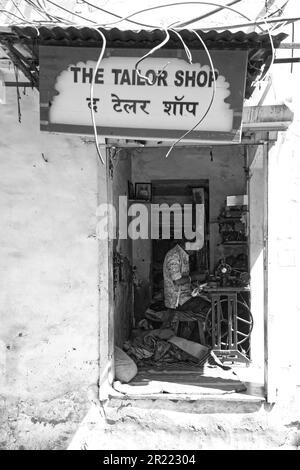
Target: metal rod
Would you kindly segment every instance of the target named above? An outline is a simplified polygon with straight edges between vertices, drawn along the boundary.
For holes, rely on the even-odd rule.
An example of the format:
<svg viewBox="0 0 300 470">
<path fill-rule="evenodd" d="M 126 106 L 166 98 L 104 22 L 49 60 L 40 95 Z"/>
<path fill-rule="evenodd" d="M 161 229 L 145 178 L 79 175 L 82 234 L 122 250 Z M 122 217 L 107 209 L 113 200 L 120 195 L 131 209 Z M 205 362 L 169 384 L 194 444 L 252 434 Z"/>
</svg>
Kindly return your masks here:
<svg viewBox="0 0 300 470">
<path fill-rule="evenodd" d="M 276 59 L 275 58 L 274 63 L 280 64 L 278 63 L 299 63 L 300 61 L 300 57 L 296 57 L 298 58 L 282 58 Z"/>
<path fill-rule="evenodd" d="M 238 338 L 237 333 L 238 324 L 237 323 L 237 294 L 234 294 L 233 311 L 233 319 L 234 337 L 234 348 L 237 349 Z"/>
<path fill-rule="evenodd" d="M 232 349 L 232 313 L 233 301 L 231 296 L 229 294 L 228 299 L 228 345 L 229 349 Z"/>
<path fill-rule="evenodd" d="M 295 38 L 294 32 L 295 34 L 294 28 L 295 30 L 294 25 L 294 23 L 292 23 L 292 42 L 294 42 L 294 36 Z M 291 57 L 292 58 L 294 58 L 294 48 L 292 48 Z M 293 61 L 291 64 L 291 68 L 290 70 L 292 74 L 293 71 Z"/>
<path fill-rule="evenodd" d="M 214 349 L 216 345 L 215 332 L 215 320 L 216 316 L 215 314 L 216 300 L 214 295 L 213 295 L 211 300 L 212 318 L 211 322 L 213 323 L 211 324 L 212 330 L 212 346 Z"/>
<path fill-rule="evenodd" d="M 25 87 L 31 87 L 32 89 L 32 84 L 29 82 L 24 82 L 20 81 L 22 82 L 18 82 L 18 86 L 22 88 Z M 4 83 L 6 87 L 12 87 L 17 86 L 17 83 L 12 81 L 5 81 Z"/>
<path fill-rule="evenodd" d="M 21 57 L 21 55 L 9 42 L 5 41 L 3 41 L 1 45 L 5 48 L 5 52 L 8 54 L 12 61 L 23 73 L 26 77 L 32 84 L 32 85 L 38 89 L 38 81 L 36 77 L 32 74 L 31 74 L 29 70 L 25 65 Z"/>
<path fill-rule="evenodd" d="M 218 349 L 221 349 L 221 300 L 219 294 L 217 297 L 217 334 Z"/>
</svg>

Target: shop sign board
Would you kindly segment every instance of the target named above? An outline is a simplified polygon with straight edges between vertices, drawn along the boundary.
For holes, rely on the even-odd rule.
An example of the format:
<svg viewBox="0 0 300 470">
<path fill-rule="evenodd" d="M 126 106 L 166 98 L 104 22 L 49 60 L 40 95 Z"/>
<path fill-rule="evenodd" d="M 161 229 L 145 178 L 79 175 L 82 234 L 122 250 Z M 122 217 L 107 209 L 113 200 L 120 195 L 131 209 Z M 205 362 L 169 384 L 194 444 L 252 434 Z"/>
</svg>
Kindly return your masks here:
<svg viewBox="0 0 300 470">
<path fill-rule="evenodd" d="M 240 141 L 247 61 L 247 52 L 242 50 L 210 51 L 216 78 L 216 91 L 214 99 L 208 112 L 214 88 L 214 75 L 205 50 L 192 50 L 192 64 L 188 63 L 184 50 L 161 50 L 146 58 L 136 67 L 137 61 L 148 51 L 141 49 L 107 49 L 96 73 L 93 89 L 93 102 L 91 102 L 91 85 L 100 49 L 89 47 L 40 46 L 40 127 L 44 131 L 83 134 L 93 134 L 92 109 L 94 114 L 98 134 L 107 137 L 170 139 L 177 139 L 201 121 L 199 125 L 186 138 L 190 140 L 201 141 Z"/>
</svg>

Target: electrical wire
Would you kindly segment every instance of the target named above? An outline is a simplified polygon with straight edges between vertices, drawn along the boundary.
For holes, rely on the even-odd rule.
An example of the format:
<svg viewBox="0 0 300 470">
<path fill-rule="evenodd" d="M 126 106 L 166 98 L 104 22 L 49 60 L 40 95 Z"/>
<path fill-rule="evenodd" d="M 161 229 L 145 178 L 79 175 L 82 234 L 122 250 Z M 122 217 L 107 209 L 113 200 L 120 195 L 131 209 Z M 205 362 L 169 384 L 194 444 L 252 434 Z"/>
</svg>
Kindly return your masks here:
<svg viewBox="0 0 300 470">
<path fill-rule="evenodd" d="M 269 18 L 273 16 L 277 13 L 280 12 L 282 13 L 289 2 L 289 0 L 287 0 L 282 6 L 273 12 L 265 16 L 265 18 Z M 188 21 L 184 23 L 179 24 L 178 26 L 182 27 L 192 23 L 200 20 L 201 19 L 206 17 L 208 15 L 203 15 L 202 17 L 198 17 L 193 20 Z M 225 26 L 223 26 L 218 29 L 221 29 L 229 29 L 229 27 Z M 229 6 L 234 3 L 237 3 L 235 2 L 231 3 L 227 5 Z M 221 10 L 215 10 L 215 14 L 216 13 Z M 208 29 L 216 29 L 212 27 Z M 261 17 L 257 17 L 256 20 L 257 20 Z M 225 7 L 221 8 L 224 9 L 224 8 Z M 243 25 L 246 26 L 248 25 Z"/>
<path fill-rule="evenodd" d="M 178 139 L 172 144 L 168 151 L 166 155 L 166 159 L 168 157 L 176 145 L 185 138 L 198 127 L 205 118 L 210 110 L 214 101 L 216 93 L 216 79 L 214 65 L 209 51 L 204 41 L 201 37 L 196 31 L 191 29 L 191 30 L 197 37 L 201 43 L 207 55 L 209 61 L 213 76 L 213 89 L 211 98 L 208 106 L 205 112 L 201 118 L 191 129 L 186 132 Z"/>
<path fill-rule="evenodd" d="M 248 17 L 237 10 L 232 8 L 228 6 L 221 5 L 216 3 L 200 2 L 181 2 L 169 4 L 166 4 L 137 11 L 131 14 L 126 17 L 120 17 L 116 14 L 107 10 L 102 9 L 99 7 L 83 0 L 82 1 L 97 9 L 102 10 L 114 16 L 119 17 L 119 20 L 109 23 L 99 24 L 85 17 L 63 7 L 56 3 L 51 0 L 44 0 L 72 15 L 74 15 L 97 26 L 102 27 L 111 25 L 116 24 L 123 21 L 129 21 L 134 22 L 129 19 L 140 13 L 146 12 L 154 9 L 163 8 L 170 6 L 174 6 L 192 4 L 201 4 L 214 5 L 219 6 L 225 9 L 231 10 L 247 19 L 250 23 L 245 23 L 233 25 L 224 25 L 220 27 L 216 26 L 217 27 L 202 28 L 203 31 L 208 30 L 215 29 L 213 30 L 235 29 L 239 27 L 245 27 L 253 25 L 258 26 L 265 24 L 265 21 L 251 21 Z M 268 19 L 266 23 L 271 23 L 289 21 L 289 22 L 298 21 L 300 18 L 297 17 L 293 18 Z M 64 23 L 74 24 L 75 25 L 80 26 L 80 24 L 61 18 L 56 15 L 51 15 L 52 18 L 56 18 Z M 149 25 L 135 21 L 134 23 L 139 25 L 144 26 L 161 29 L 161 26 L 155 25 Z M 49 13 L 45 12 L 49 18 L 50 17 Z M 2 11 L 5 13 L 11 14 L 10 12 Z M 41 21 L 37 23 L 44 23 Z M 30 0 L 24 0 L 28 2 Z M 21 23 L 25 23 L 22 20 Z M 260 28 L 262 31 L 264 30 Z"/>
<path fill-rule="evenodd" d="M 36 22 L 32 22 L 28 20 L 26 22 L 16 15 L 10 12 L 1 9 L 0 12 L 2 12 L 7 15 L 9 15 L 9 14 L 20 19 L 21 21 L 18 23 L 8 23 L 11 24 L 24 24 L 28 25 L 28 24 L 32 26 L 32 27 L 36 29 L 38 35 L 40 34 L 38 29 L 36 25 Z"/>
<path fill-rule="evenodd" d="M 152 82 L 147 76 L 141 74 L 137 67 L 144 60 L 151 55 L 156 51 L 163 47 L 169 40 L 170 36 L 168 31 L 172 31 L 179 38 L 182 43 L 186 53 L 189 63 L 192 64 L 192 56 L 190 51 L 188 47 L 183 39 L 180 34 L 173 29 L 171 28 L 164 28 L 165 34 L 166 32 L 166 36 L 164 39 L 159 45 L 155 46 L 152 50 L 147 53 L 141 58 L 136 62 L 135 67 L 136 72 L 141 78 L 145 79 L 148 84 L 150 85 L 154 85 L 155 81 Z M 156 79 L 160 76 L 170 62 L 167 62 L 160 72 L 156 75 Z"/>
<path fill-rule="evenodd" d="M 159 5 L 143 9 L 134 12 L 116 21 L 108 23 L 105 23 L 101 26 L 110 26 L 129 19 L 141 13 L 145 13 L 151 11 L 168 7 L 178 6 L 185 5 L 207 5 L 212 6 L 223 7 L 223 8 L 231 11 L 238 14 L 249 21 L 251 21 L 251 19 L 239 11 L 233 8 L 216 3 L 207 2 L 199 1 L 189 1 L 185 2 L 169 3 L 167 4 Z M 52 0 L 51 3 L 53 3 Z M 46 0 L 49 1 L 51 0 Z"/>
<path fill-rule="evenodd" d="M 187 58 L 190 64 L 192 64 L 192 55 L 189 48 L 188 47 L 183 39 L 179 33 L 172 28 L 167 28 L 171 31 L 179 38 L 182 43 L 187 56 Z"/>
<path fill-rule="evenodd" d="M 287 0 L 281 7 L 277 8 L 278 9 L 272 12 L 268 15 L 267 16 L 268 18 L 273 16 L 277 13 L 279 12 L 282 13 L 284 12 L 284 10 L 289 2 L 291 0 Z"/>
<path fill-rule="evenodd" d="M 146 80 L 149 85 L 154 85 L 156 81 L 151 82 L 151 80 L 146 76 L 142 75 L 138 69 L 137 68 L 140 63 L 149 56 L 151 55 L 157 50 L 163 47 L 163 45 L 167 43 L 168 42 L 170 37 L 169 32 L 170 31 L 171 31 L 176 35 L 178 36 L 184 47 L 189 63 L 192 64 L 192 56 L 190 51 L 188 47 L 182 38 L 180 34 L 173 29 L 171 28 L 164 28 L 164 30 L 166 34 L 166 36 L 162 42 L 142 57 L 135 65 L 135 69 L 137 74 L 142 78 Z M 167 62 L 162 68 L 162 69 L 159 73 L 155 75 L 155 80 L 160 76 L 169 64 L 171 62 Z"/>
<path fill-rule="evenodd" d="M 207 2 L 180 2 L 172 4 L 168 4 L 155 7 L 152 7 L 132 13 L 129 17 L 123 17 L 115 13 L 95 5 L 91 3 L 86 0 L 82 0 L 82 2 L 99 10 L 119 19 L 114 22 L 102 24 L 102 26 L 108 26 L 116 24 L 123 21 L 127 21 L 136 25 L 145 27 L 154 28 L 160 28 L 160 26 L 140 22 L 129 19 L 133 16 L 142 12 L 146 12 L 149 10 L 170 6 L 184 5 L 188 3 L 204 4 L 209 5 L 215 5 Z M 228 5 L 229 6 L 238 2 L 242 0 L 236 0 Z M 226 8 L 226 6 L 221 5 L 217 5 L 222 9 Z M 188 22 L 191 23 L 196 20 L 192 20 Z M 180 26 L 182 25 L 177 25 Z"/>
<path fill-rule="evenodd" d="M 15 78 L 16 82 L 16 88 L 17 100 L 18 118 L 19 123 L 21 123 L 21 109 L 20 105 L 21 97 L 19 87 L 19 73 L 18 68 L 14 65 Z"/>
<path fill-rule="evenodd" d="M 98 10 L 115 17 L 119 19 L 120 20 L 122 20 L 122 16 L 107 10 L 103 8 L 93 4 L 85 0 L 82 0 L 82 2 Z M 127 21 L 133 24 L 140 26 L 153 28 L 157 28 L 157 26 L 139 22 L 132 20 L 128 19 Z"/>
<path fill-rule="evenodd" d="M 156 27 L 158 26 L 148 25 L 130 19 L 139 14 L 163 8 L 184 5 L 206 5 L 215 6 L 232 11 L 238 14 L 250 22 L 244 26 L 249 26 L 249 24 L 254 24 L 258 26 L 263 23 L 266 26 L 269 37 L 272 50 L 272 57 L 271 64 L 273 64 L 275 56 L 275 50 L 273 41 L 268 24 L 276 22 L 276 20 L 271 20 L 268 18 L 276 12 L 274 12 L 261 20 L 253 22 L 247 16 L 235 9 L 227 5 L 221 5 L 217 3 L 205 2 L 181 2 L 165 4 L 147 8 L 134 12 L 129 15 L 122 17 L 114 13 L 107 10 L 103 9 L 84 0 L 83 2 L 94 8 L 105 12 L 119 19 L 112 22 L 99 25 L 94 21 L 69 10 L 56 3 L 51 0 L 44 0 L 49 3 L 72 15 L 99 26 L 110 26 L 121 22 L 126 21 L 143 26 Z M 135 64 L 135 68 L 138 75 L 146 80 L 149 84 L 153 84 L 148 77 L 142 75 L 137 68 L 140 63 L 157 50 L 163 47 L 168 41 L 170 37 L 168 29 L 176 35 L 182 43 L 186 53 L 189 63 L 192 64 L 192 56 L 190 51 L 180 34 L 174 30 L 180 27 L 177 21 L 177 26 L 167 28 L 157 27 L 165 30 L 166 36 L 162 42 L 146 54 Z M 200 123 L 204 120 L 212 106 L 215 97 L 216 89 L 216 80 L 214 68 L 210 54 L 201 36 L 195 30 L 190 30 L 197 36 L 204 48 L 208 57 L 213 74 L 213 91 L 211 99 L 207 109 L 199 121 L 193 127 L 177 140 L 172 145 L 166 155 L 167 158 L 175 146 L 183 139 L 199 126 Z M 100 35 L 102 39 L 102 48 L 96 66 L 92 80 L 90 93 L 91 103 L 91 113 L 97 151 L 100 161 L 104 163 L 99 146 L 95 116 L 93 105 L 93 100 L 94 86 L 96 74 L 104 54 L 106 46 L 106 39 L 103 33 L 95 27 L 93 27 Z M 40 8 L 40 4 L 38 3 L 39 7 L 34 9 L 41 14 L 45 14 L 49 19 L 58 18 L 51 14 Z M 4 10 L 1 11 L 22 20 L 20 17 Z M 26 0 L 31 6 L 36 7 L 30 0 Z M 62 19 L 63 21 L 74 24 L 68 20 Z M 35 26 L 35 27 L 39 35 L 39 29 Z M 281 17 L 280 22 L 285 21 Z M 198 19 L 194 19 L 190 23 L 194 22 Z M 282 8 L 286 6 L 286 1 Z"/>
<path fill-rule="evenodd" d="M 269 29 L 267 22 L 265 20 L 265 26 L 266 26 L 270 41 L 270 42 L 272 53 L 271 64 L 270 62 L 269 71 L 272 66 L 274 62 L 275 56 L 275 51 L 274 42 Z M 264 21 L 264 18 L 263 19 Z"/>
<path fill-rule="evenodd" d="M 22 18 L 15 14 L 7 10 L 1 9 L 0 12 L 1 12 L 7 15 L 7 16 L 10 15 L 20 20 L 17 24 L 16 22 L 13 24 L 18 25 L 31 25 L 44 23 L 44 21 L 35 20 L 33 21 L 27 20 L 21 12 L 19 13 L 22 14 L 23 18 Z M 41 14 L 42 14 L 31 1 L 32 0 L 25 0 L 27 4 L 33 8 Z M 49 15 L 47 15 L 49 19 L 51 18 L 51 22 L 53 22 L 53 18 L 55 18 L 53 15 L 52 19 Z M 59 21 L 64 21 L 63 19 L 59 19 Z M 46 14 L 45 11 L 44 14 Z M 11 24 L 13 23 L 8 23 Z"/>
<path fill-rule="evenodd" d="M 97 23 L 92 20 L 89 19 L 79 14 L 68 9 L 63 7 L 56 3 L 51 0 L 44 0 L 47 2 L 53 5 L 70 14 L 85 20 L 86 21 L 95 25 L 97 25 Z"/>
<path fill-rule="evenodd" d="M 22 12 L 21 11 L 18 6 L 15 2 L 14 0 L 11 0 L 14 6 L 19 13 L 23 18 L 24 19 L 26 19 Z"/>
<path fill-rule="evenodd" d="M 97 129 L 93 104 L 94 102 L 94 86 L 97 72 L 104 55 L 106 47 L 106 39 L 104 35 L 101 31 L 96 28 L 92 28 L 94 29 L 98 32 L 102 39 L 102 44 L 100 53 L 94 71 L 91 84 L 90 91 L 91 114 L 94 133 L 95 140 L 95 144 L 98 156 L 102 164 L 104 164 L 104 159 L 103 159 L 99 145 L 98 138 Z"/>
<path fill-rule="evenodd" d="M 49 14 L 44 7 L 44 10 L 37 1 L 36 4 L 33 1 L 29 0 L 25 0 L 26 3 L 38 13 L 43 16 L 46 16 L 49 20 L 53 21 L 53 19 L 56 21 L 61 21 L 62 19 L 54 15 Z"/>
<path fill-rule="evenodd" d="M 18 18 L 22 22 L 24 21 L 23 18 L 22 18 L 15 14 L 4 9 L 0 9 L 0 13 L 5 13 L 3 14 L 14 16 L 12 17 Z"/>
<path fill-rule="evenodd" d="M 212 29 L 215 31 L 227 29 L 226 30 L 241 28 L 242 28 L 250 26 L 259 26 L 266 23 L 268 24 L 286 22 L 284 21 L 292 22 L 299 21 L 300 17 L 294 17 L 292 18 L 282 18 L 268 19 L 264 21 L 252 21 L 248 23 L 244 23 L 231 25 L 225 25 L 213 27 L 204 27 L 200 29 L 203 31 L 208 31 Z"/>
<path fill-rule="evenodd" d="M 283 13 L 290 0 L 286 0 L 286 1 L 283 5 L 267 15 L 265 15 L 265 19 L 266 18 L 270 19 L 268 18 L 274 17 L 275 14 L 277 19 L 279 17 L 283 14 Z M 275 25 L 269 28 L 270 32 L 276 29 L 282 27 L 279 25 L 275 24 Z M 259 19 L 261 17 L 259 17 L 255 19 Z"/>
<path fill-rule="evenodd" d="M 207 28 L 202 28 L 202 30 L 206 30 L 215 29 L 213 30 L 234 29 L 240 27 L 244 27 L 253 25 L 257 26 L 264 32 L 260 25 L 265 24 L 265 21 L 272 23 L 277 22 L 281 22 L 286 20 L 290 21 L 294 21 L 300 19 L 300 18 L 277 19 L 261 21 L 252 21 L 245 15 L 239 11 L 228 6 L 221 5 L 216 3 L 200 2 L 180 2 L 156 6 L 134 12 L 128 16 L 122 17 L 114 13 L 107 10 L 102 9 L 99 7 L 83 0 L 83 2 L 97 9 L 102 10 L 109 14 L 110 14 L 119 18 L 118 20 L 113 22 L 100 24 L 93 21 L 68 9 L 61 6 L 55 2 L 51 0 L 44 0 L 68 13 L 76 16 L 95 25 L 100 27 L 104 27 L 112 25 L 119 23 L 123 21 L 133 21 L 129 19 L 138 14 L 146 12 L 151 10 L 173 6 L 192 4 L 196 4 L 215 5 L 234 12 L 247 19 L 250 22 L 237 25 L 226 25 Z M 135 24 L 148 27 L 161 29 L 161 26 L 157 25 L 150 25 L 134 21 Z M 76 24 L 76 23 L 63 19 L 61 20 L 72 24 Z M 81 26 L 78 24 L 77 22 L 77 26 Z"/>
<path fill-rule="evenodd" d="M 216 6 L 220 7 L 221 9 L 225 9 L 230 10 L 238 14 L 248 20 L 251 21 L 246 15 L 244 15 L 239 11 L 230 7 L 233 2 L 227 5 L 223 5 L 215 3 L 201 2 L 180 2 L 156 6 L 137 11 L 127 16 L 123 17 L 115 13 L 93 4 L 86 0 L 82 0 L 82 2 L 98 10 L 115 17 L 119 20 L 109 23 L 97 24 L 97 26 L 104 26 L 102 27 L 113 25 L 123 21 L 127 21 L 136 25 L 153 28 L 161 28 L 161 26 L 144 23 L 132 20 L 131 18 L 136 15 L 142 13 L 152 10 L 166 7 L 170 6 L 174 6 L 190 4 L 202 4 Z M 284 5 L 274 12 L 268 15 L 268 18 L 278 11 L 282 11 L 285 7 L 289 0 L 287 0 Z M 251 22 L 250 26 L 251 25 L 261 26 L 259 25 L 265 23 L 263 22 L 257 24 L 257 22 Z M 225 25 L 217 29 L 230 29 L 231 27 Z M 189 24 L 196 21 L 199 21 L 199 17 L 189 21 Z M 177 27 L 181 29 L 182 24 L 179 23 Z M 63 9 L 65 10 L 72 14 L 71 10 Z M 214 27 L 205 29 L 215 29 Z M 243 26 L 247 26 L 247 24 L 243 24 Z M 49 1 L 51 0 L 44 0 Z"/>
<path fill-rule="evenodd" d="M 199 21 L 215 14 L 223 10 L 224 8 L 223 6 L 209 12 L 191 20 L 186 21 L 178 24 L 178 27 L 185 27 L 197 21 Z M 226 6 L 230 6 L 241 2 L 241 0 L 234 0 L 226 5 Z"/>
<path fill-rule="evenodd" d="M 268 68 L 269 72 L 274 63 L 275 57 L 275 48 L 273 39 L 271 35 L 270 30 L 266 21 L 264 17 L 262 17 L 262 19 L 265 23 L 266 29 L 267 27 L 267 31 L 269 38 L 271 47 L 272 55 L 270 64 Z M 260 78 L 254 81 L 253 86 L 260 82 L 263 77 L 264 79 L 264 77 L 266 73 L 264 70 Z"/>
<path fill-rule="evenodd" d="M 152 81 L 148 77 L 141 74 L 137 67 L 144 60 L 151 55 L 156 51 L 163 47 L 169 40 L 170 36 L 168 30 L 164 29 L 166 36 L 161 43 L 156 46 L 144 55 L 136 62 L 135 67 L 136 73 L 142 78 L 146 80 L 149 85 L 154 85 L 155 82 L 150 82 Z M 156 78 L 161 75 L 163 71 L 169 63 L 169 61 L 162 69 L 156 77 Z"/>
</svg>

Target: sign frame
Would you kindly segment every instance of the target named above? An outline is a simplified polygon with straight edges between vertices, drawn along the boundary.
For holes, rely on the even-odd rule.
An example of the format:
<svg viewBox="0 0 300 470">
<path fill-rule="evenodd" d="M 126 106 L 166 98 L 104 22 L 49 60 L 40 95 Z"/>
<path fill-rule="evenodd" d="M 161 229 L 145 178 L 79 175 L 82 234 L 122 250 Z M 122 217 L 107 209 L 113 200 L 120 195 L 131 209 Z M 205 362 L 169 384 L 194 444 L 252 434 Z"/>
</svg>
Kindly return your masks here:
<svg viewBox="0 0 300 470">
<path fill-rule="evenodd" d="M 69 67 L 80 62 L 97 61 L 101 48 L 89 47 L 82 47 L 39 45 L 40 63 L 40 130 L 46 132 L 86 135 L 92 135 L 94 132 L 91 119 L 91 125 L 84 125 L 60 123 L 51 123 L 49 117 L 50 107 L 55 96 L 59 94 L 55 89 L 55 84 L 58 76 Z M 233 114 L 232 130 L 228 132 L 214 131 L 196 131 L 190 132 L 184 141 L 226 142 L 239 143 L 241 139 L 243 104 L 245 91 L 248 54 L 247 50 L 210 50 L 211 57 L 218 70 L 218 56 L 225 56 L 220 74 L 224 75 L 229 82 L 231 91 L 236 86 L 236 92 L 230 94 L 230 99 L 226 98 L 225 102 L 230 103 Z M 150 139 L 165 140 L 179 139 L 189 129 L 162 129 L 123 127 L 106 127 L 97 125 L 97 133 L 102 136 L 108 138 Z M 143 49 L 115 48 L 106 48 L 104 58 L 113 57 L 123 58 L 132 57 L 141 58 L 148 50 Z M 150 58 L 179 58 L 187 62 L 185 52 L 180 49 L 159 49 Z M 203 49 L 191 50 L 194 63 L 200 62 L 202 66 L 206 65 L 210 66 L 207 55 Z M 230 56 L 236 59 L 230 61 Z M 237 62 L 239 67 L 237 72 Z"/>
</svg>

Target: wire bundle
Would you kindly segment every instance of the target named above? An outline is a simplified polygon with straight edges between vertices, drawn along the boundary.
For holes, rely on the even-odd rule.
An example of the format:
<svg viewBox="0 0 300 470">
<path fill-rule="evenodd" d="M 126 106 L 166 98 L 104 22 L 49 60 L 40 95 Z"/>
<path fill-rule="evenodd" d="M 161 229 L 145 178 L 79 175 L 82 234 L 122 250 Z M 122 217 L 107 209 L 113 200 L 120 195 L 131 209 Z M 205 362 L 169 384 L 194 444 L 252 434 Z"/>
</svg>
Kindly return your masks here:
<svg viewBox="0 0 300 470">
<path fill-rule="evenodd" d="M 192 53 L 183 39 L 180 33 L 180 29 L 184 26 L 189 25 L 220 11 L 225 10 L 236 13 L 248 22 L 240 25 L 223 26 L 222 29 L 232 29 L 237 27 L 252 26 L 258 26 L 262 32 L 267 32 L 269 36 L 272 53 L 271 65 L 273 64 L 275 56 L 275 50 L 273 40 L 271 34 L 272 29 L 278 27 L 277 23 L 285 24 L 289 21 L 294 21 L 300 18 L 289 19 L 281 18 L 272 18 L 276 13 L 281 14 L 284 10 L 289 0 L 286 1 L 282 7 L 271 13 L 262 17 L 256 18 L 254 22 L 247 16 L 240 11 L 235 9 L 231 5 L 238 3 L 242 0 L 235 0 L 226 5 L 206 1 L 191 1 L 172 3 L 168 3 L 139 10 L 127 15 L 123 17 L 115 13 L 102 8 L 86 0 L 82 0 L 83 3 L 93 8 L 116 18 L 115 20 L 107 23 L 100 24 L 51 0 L 38 0 L 25 0 L 26 4 L 32 8 L 35 13 L 41 16 L 41 20 L 28 21 L 17 5 L 14 0 L 12 2 L 19 15 L 5 10 L 0 10 L 12 19 L 14 25 L 30 25 L 34 27 L 39 35 L 39 31 L 38 26 L 49 23 L 66 27 L 71 25 L 77 27 L 88 26 L 96 30 L 100 37 L 102 42 L 101 48 L 91 83 L 90 92 L 91 104 L 93 101 L 93 95 L 96 76 L 105 52 L 106 46 L 106 39 L 102 31 L 98 29 L 100 27 L 105 28 L 113 26 L 123 22 L 128 22 L 140 27 L 152 28 L 157 28 L 165 31 L 165 36 L 161 43 L 156 46 L 144 55 L 136 62 L 135 67 L 136 73 L 143 78 L 149 83 L 149 78 L 142 75 L 138 69 L 139 64 L 164 46 L 169 40 L 171 32 L 176 35 L 182 44 L 186 54 L 189 63 L 192 64 Z M 188 5 L 198 5 L 215 6 L 217 8 L 209 13 L 193 18 L 181 23 L 177 22 L 164 27 L 156 25 L 142 23 L 133 19 L 138 15 L 155 10 L 170 8 L 177 6 L 185 6 Z M 167 158 L 175 146 L 197 128 L 205 118 L 209 112 L 213 104 L 216 93 L 216 78 L 214 65 L 209 51 L 203 39 L 198 32 L 190 28 L 190 30 L 195 34 L 205 51 L 207 55 L 213 75 L 213 87 L 210 101 L 200 120 L 190 129 L 171 145 L 166 155 Z M 46 3 L 85 22 L 84 24 L 72 21 L 53 14 L 46 7 Z M 104 159 L 101 153 L 98 140 L 98 136 L 94 109 L 91 105 L 91 116 L 97 153 L 100 161 L 104 164 Z M 265 26 L 267 31 L 264 31 L 261 24 Z M 19 21 L 18 23 L 14 22 L 16 17 Z M 209 29 L 218 29 L 218 27 Z M 169 62 L 163 68 L 168 66 Z M 269 26 L 274 23 L 273 27 Z"/>
</svg>

